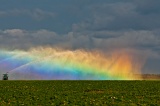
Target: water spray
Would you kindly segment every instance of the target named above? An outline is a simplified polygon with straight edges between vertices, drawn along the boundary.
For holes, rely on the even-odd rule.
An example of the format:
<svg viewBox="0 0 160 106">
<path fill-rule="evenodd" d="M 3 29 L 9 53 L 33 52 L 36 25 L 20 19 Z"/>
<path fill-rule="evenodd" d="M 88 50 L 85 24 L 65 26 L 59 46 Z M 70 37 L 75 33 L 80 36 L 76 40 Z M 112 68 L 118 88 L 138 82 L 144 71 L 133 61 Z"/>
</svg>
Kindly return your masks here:
<svg viewBox="0 0 160 106">
<path fill-rule="evenodd" d="M 5 74 L 3 74 L 3 80 L 7 80 L 8 78 L 8 73 L 10 73 L 12 77 L 17 79 L 17 75 L 18 75 L 18 79 L 71 79 L 73 80 L 80 79 L 87 80 L 85 79 L 104 80 L 115 80 L 136 79 L 135 72 L 139 73 L 141 68 L 141 64 L 143 64 L 143 61 L 137 61 L 137 59 L 133 59 L 138 56 L 131 53 L 129 52 L 131 51 L 113 51 L 106 53 L 105 54 L 100 51 L 96 51 L 74 50 L 70 50 L 56 49 L 49 47 L 51 48 L 34 48 L 30 50 L 26 51 L 15 51 L 13 52 L 9 51 L 5 51 L 1 53 L 0 54 L 0 66 L 4 70 L 10 70 Z M 133 64 L 138 63 L 135 65 Z"/>
</svg>

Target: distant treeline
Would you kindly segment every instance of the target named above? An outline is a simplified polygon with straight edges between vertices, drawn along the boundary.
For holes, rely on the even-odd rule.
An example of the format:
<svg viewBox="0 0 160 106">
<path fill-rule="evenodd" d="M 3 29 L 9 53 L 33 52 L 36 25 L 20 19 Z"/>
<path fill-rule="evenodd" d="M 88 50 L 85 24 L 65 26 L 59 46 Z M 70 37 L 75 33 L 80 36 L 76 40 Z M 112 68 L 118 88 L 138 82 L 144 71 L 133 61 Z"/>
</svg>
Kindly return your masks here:
<svg viewBox="0 0 160 106">
<path fill-rule="evenodd" d="M 147 79 L 152 80 L 154 80 L 159 79 L 160 81 L 160 74 L 143 74 L 141 75 L 142 79 L 147 80 Z"/>
</svg>

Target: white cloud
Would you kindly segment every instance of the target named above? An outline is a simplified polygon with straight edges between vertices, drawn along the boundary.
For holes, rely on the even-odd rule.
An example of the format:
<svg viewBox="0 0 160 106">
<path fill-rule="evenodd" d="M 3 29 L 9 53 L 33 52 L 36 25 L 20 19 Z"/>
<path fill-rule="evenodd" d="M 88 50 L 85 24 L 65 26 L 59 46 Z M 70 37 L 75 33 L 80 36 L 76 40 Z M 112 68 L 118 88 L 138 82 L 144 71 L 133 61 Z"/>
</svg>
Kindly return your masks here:
<svg viewBox="0 0 160 106">
<path fill-rule="evenodd" d="M 38 20 L 42 20 L 46 18 L 50 17 L 54 18 L 55 17 L 55 13 L 41 10 L 42 9 L 36 9 L 34 10 L 29 12 L 32 17 Z"/>
<path fill-rule="evenodd" d="M 15 36 L 20 36 L 18 37 L 23 36 L 24 36 L 24 30 L 18 29 L 8 29 L 4 31 L 3 32 L 3 33 L 8 35 Z"/>
</svg>

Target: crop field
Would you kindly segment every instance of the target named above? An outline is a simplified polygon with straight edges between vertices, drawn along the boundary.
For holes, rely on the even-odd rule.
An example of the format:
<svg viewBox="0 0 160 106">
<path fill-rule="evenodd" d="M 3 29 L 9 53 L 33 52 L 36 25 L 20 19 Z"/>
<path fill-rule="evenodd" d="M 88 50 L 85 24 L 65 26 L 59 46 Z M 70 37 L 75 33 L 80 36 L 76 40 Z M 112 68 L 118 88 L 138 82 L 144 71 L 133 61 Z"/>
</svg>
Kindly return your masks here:
<svg viewBox="0 0 160 106">
<path fill-rule="evenodd" d="M 26 105 L 30 106 L 34 105 L 37 106 L 62 105 L 67 105 L 71 106 L 73 105 L 82 106 L 86 105 L 95 106 L 93 105 L 102 106 L 108 106 L 112 105 L 119 106 L 138 106 L 136 105 L 145 106 L 160 106 L 160 81 L 156 80 L 152 80 L 148 81 L 147 80 L 143 80 L 141 81 L 0 81 L 0 106 L 17 105 Z"/>
</svg>

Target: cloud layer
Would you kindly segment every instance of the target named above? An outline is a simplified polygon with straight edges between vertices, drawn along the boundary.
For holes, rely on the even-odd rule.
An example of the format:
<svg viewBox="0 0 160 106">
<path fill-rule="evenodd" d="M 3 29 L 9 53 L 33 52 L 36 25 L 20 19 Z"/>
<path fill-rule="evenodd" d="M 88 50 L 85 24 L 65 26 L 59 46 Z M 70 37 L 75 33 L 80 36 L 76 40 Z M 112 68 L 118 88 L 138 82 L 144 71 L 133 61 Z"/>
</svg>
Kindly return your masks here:
<svg viewBox="0 0 160 106">
<path fill-rule="evenodd" d="M 45 1 L 39 0 L 39 2 L 34 1 L 31 5 L 26 3 L 26 6 L 18 5 L 17 3 L 13 3 L 11 7 L 7 2 L 5 7 L 0 3 L 0 48 L 19 49 L 29 49 L 33 47 L 41 46 L 45 46 L 60 47 L 68 49 L 98 49 L 105 52 L 114 49 L 133 49 L 142 54 L 150 56 L 146 64 L 145 70 L 156 70 L 155 73 L 159 73 L 160 65 L 153 65 L 160 61 L 160 20 L 160 9 L 159 5 L 160 1 L 156 0 L 137 0 L 131 1 L 123 0 L 119 1 L 103 0 L 99 1 L 95 0 L 79 0 L 71 1 L 73 0 L 57 1 Z"/>
<path fill-rule="evenodd" d="M 121 31 L 107 31 L 87 32 L 81 32 L 83 33 L 77 32 L 70 32 L 66 34 L 62 35 L 58 34 L 55 32 L 43 29 L 41 30 L 34 31 L 30 31 L 19 29 L 10 29 L 6 30 L 1 30 L 0 33 L 0 41 L 1 47 L 15 48 L 28 49 L 32 47 L 41 46 L 47 46 L 60 47 L 72 49 L 77 49 L 81 48 L 88 49 L 98 49 L 105 50 L 113 48 L 113 49 L 120 48 L 130 48 L 137 49 L 154 51 L 158 53 L 159 52 L 160 38 L 158 30 L 148 31 L 144 30 L 140 30 L 136 31 L 135 30 Z"/>
</svg>

